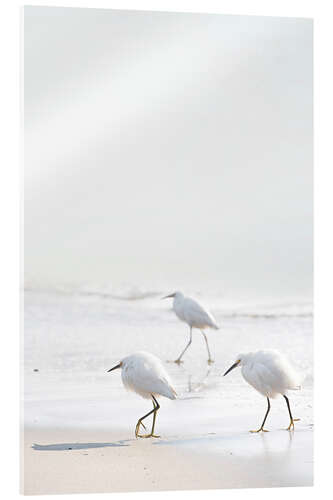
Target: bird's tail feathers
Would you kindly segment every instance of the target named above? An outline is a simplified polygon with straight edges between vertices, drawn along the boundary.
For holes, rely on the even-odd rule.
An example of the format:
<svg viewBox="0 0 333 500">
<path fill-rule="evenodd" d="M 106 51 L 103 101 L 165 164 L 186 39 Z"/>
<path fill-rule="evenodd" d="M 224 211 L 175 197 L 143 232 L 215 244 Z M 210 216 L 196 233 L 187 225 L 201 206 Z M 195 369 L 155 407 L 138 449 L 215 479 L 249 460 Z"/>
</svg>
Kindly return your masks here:
<svg viewBox="0 0 333 500">
<path fill-rule="evenodd" d="M 178 395 L 174 388 L 173 387 L 169 388 L 171 389 L 172 397 L 169 399 L 177 399 Z"/>
<path fill-rule="evenodd" d="M 177 393 L 173 387 L 174 386 L 169 385 L 168 390 L 167 398 L 172 399 L 172 400 L 177 399 L 178 396 Z"/>
</svg>

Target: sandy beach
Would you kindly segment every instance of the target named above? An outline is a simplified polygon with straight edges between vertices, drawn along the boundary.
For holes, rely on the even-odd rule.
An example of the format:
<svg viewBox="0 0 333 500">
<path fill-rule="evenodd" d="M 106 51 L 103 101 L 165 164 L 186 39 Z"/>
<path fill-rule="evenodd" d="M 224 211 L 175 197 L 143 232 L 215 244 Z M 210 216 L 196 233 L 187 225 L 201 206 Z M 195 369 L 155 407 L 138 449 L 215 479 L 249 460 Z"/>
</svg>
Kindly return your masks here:
<svg viewBox="0 0 333 500">
<path fill-rule="evenodd" d="M 278 431 L 259 435 L 224 433 L 217 434 L 177 436 L 152 440 L 130 438 L 124 433 L 93 431 L 46 430 L 26 431 L 24 445 L 25 470 L 23 490 L 25 494 L 46 494 L 142 491 L 207 489 L 288 486 L 312 486 L 312 433 L 302 429 L 292 433 Z"/>
<path fill-rule="evenodd" d="M 209 334 L 209 342 L 216 362 L 207 366 L 205 347 L 200 334 L 194 333 L 192 345 L 180 366 L 169 361 L 181 351 L 187 339 L 187 330 L 177 320 L 171 310 L 154 297 L 134 301 L 78 295 L 26 293 L 25 308 L 25 358 L 24 435 L 22 439 L 24 466 L 21 489 L 26 494 L 78 493 L 293 486 L 310 486 L 313 480 L 312 351 L 312 316 L 308 304 L 250 310 L 228 311 L 215 299 L 214 309 L 223 329 Z M 289 421 L 286 404 L 282 397 L 273 400 L 266 427 L 270 433 L 252 434 L 248 430 L 259 428 L 266 410 L 266 400 L 243 380 L 240 370 L 236 370 L 225 377 L 221 376 L 238 353 L 267 346 L 283 350 L 304 376 L 302 390 L 289 393 L 294 418 L 301 418 L 293 432 L 286 431 Z M 140 349 L 143 344 L 161 358 L 173 381 L 179 397 L 173 401 L 161 397 L 156 429 L 159 439 L 135 439 L 134 430 L 137 419 L 151 409 L 151 402 L 125 390 L 119 371 L 106 373 L 125 354 Z"/>
</svg>

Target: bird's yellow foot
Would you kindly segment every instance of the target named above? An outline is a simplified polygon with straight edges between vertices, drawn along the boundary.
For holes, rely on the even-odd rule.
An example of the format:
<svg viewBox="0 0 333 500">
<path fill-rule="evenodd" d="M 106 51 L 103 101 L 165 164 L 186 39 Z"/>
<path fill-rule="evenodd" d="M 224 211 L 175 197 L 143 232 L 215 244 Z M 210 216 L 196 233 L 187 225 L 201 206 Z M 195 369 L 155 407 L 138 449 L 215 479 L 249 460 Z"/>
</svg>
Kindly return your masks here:
<svg viewBox="0 0 333 500">
<path fill-rule="evenodd" d="M 294 423 L 295 421 L 299 421 L 300 419 L 298 418 L 296 419 L 291 419 L 290 423 L 287 429 L 285 430 L 291 431 L 289 430 L 294 430 Z"/>
<path fill-rule="evenodd" d="M 136 425 L 135 432 L 135 436 L 136 438 L 139 437 L 139 436 L 138 432 L 139 434 L 140 425 L 142 425 L 142 426 L 146 431 L 146 428 L 144 424 L 140 421 L 138 421 Z"/>
<path fill-rule="evenodd" d="M 270 431 L 266 430 L 262 427 L 257 430 L 250 430 L 251 433 L 258 433 L 262 431 L 263 432 L 268 432 Z"/>
<path fill-rule="evenodd" d="M 160 438 L 160 436 L 152 434 L 143 435 L 139 435 L 138 433 L 137 437 L 142 438 L 149 438 L 153 437 L 154 438 Z"/>
<path fill-rule="evenodd" d="M 209 365 L 213 364 L 214 362 L 214 360 L 212 359 L 208 359 L 208 361 L 207 361 Z"/>
<path fill-rule="evenodd" d="M 180 359 L 178 359 L 174 361 L 174 363 L 179 364 L 183 363 L 184 362 Z"/>
</svg>

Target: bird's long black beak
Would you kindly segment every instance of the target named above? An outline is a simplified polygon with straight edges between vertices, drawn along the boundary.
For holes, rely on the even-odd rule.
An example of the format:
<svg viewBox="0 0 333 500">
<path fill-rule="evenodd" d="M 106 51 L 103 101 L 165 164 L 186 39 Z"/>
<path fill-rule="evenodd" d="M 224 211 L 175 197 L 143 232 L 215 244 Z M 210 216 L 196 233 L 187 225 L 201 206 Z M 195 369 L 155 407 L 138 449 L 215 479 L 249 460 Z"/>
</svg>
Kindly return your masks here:
<svg viewBox="0 0 333 500">
<path fill-rule="evenodd" d="M 230 371 L 237 367 L 240 362 L 239 360 L 233 364 L 224 374 L 223 376 L 227 375 Z"/>
<path fill-rule="evenodd" d="M 122 363 L 119 363 L 119 364 L 108 370 L 106 371 L 109 372 L 110 372 L 121 367 Z"/>
<path fill-rule="evenodd" d="M 175 295 L 175 293 L 172 293 L 172 294 L 162 297 L 161 300 L 168 298 L 173 298 Z"/>
</svg>

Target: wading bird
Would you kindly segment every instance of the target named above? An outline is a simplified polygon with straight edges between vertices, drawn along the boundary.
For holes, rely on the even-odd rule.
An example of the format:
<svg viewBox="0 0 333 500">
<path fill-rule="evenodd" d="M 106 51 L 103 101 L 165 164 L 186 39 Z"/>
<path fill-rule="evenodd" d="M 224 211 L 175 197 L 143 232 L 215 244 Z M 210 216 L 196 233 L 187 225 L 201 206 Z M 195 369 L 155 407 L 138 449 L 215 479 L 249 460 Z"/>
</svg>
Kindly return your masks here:
<svg viewBox="0 0 333 500">
<path fill-rule="evenodd" d="M 293 390 L 300 389 L 300 377 L 284 356 L 276 350 L 261 350 L 256 352 L 251 352 L 247 354 L 241 354 L 237 357 L 237 361 L 224 373 L 224 376 L 238 366 L 242 366 L 242 374 L 245 380 L 260 393 L 267 398 L 268 408 L 261 426 L 258 430 L 249 432 L 269 432 L 263 428 L 270 409 L 270 398 L 275 398 L 279 393 L 283 396 L 287 404 L 290 420 L 289 426 L 286 430 L 294 429 L 294 422 L 299 420 L 292 417 L 289 401 L 287 395 L 288 390 Z"/>
<path fill-rule="evenodd" d="M 181 363 L 181 359 L 184 354 L 192 342 L 192 328 L 196 328 L 200 330 L 204 338 L 206 344 L 208 355 L 208 364 L 213 363 L 210 352 L 207 338 L 204 329 L 207 328 L 220 329 L 211 313 L 206 309 L 197 301 L 189 297 L 185 297 L 181 292 L 177 291 L 162 298 L 164 299 L 169 298 L 173 298 L 173 309 L 177 317 L 182 321 L 188 324 L 190 328 L 190 338 L 188 343 L 177 359 L 176 358 L 175 363 Z"/>
<path fill-rule="evenodd" d="M 159 358 L 150 353 L 141 351 L 124 358 L 119 364 L 107 371 L 110 372 L 120 367 L 122 371 L 121 373 L 123 384 L 127 389 L 137 393 L 145 399 L 151 399 L 153 403 L 153 409 L 138 420 L 135 430 L 135 436 L 140 438 L 161 437 L 154 434 L 155 422 L 157 412 L 160 406 L 157 400 L 157 396 L 163 396 L 172 399 L 176 399 L 177 395 L 168 374 Z M 152 428 L 150 434 L 142 435 L 139 434 L 140 424 L 146 429 L 142 421 L 153 413 L 153 419 Z"/>
</svg>

